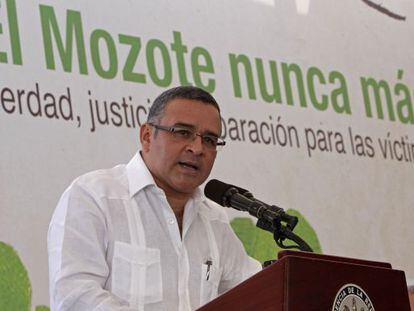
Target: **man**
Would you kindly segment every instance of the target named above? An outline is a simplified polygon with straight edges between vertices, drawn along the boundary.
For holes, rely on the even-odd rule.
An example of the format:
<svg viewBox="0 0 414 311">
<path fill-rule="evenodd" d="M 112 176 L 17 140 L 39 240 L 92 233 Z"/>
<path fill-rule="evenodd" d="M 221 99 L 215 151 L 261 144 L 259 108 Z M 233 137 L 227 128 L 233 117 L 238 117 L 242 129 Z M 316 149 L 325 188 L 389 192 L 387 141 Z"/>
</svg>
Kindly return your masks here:
<svg viewBox="0 0 414 311">
<path fill-rule="evenodd" d="M 62 196 L 51 221 L 48 236 L 50 290 L 52 310 L 192 310 L 206 303 L 221 293 L 231 288 L 261 269 L 260 264 L 247 256 L 242 245 L 230 227 L 223 208 L 206 199 L 199 188 L 209 175 L 215 160 L 217 148 L 225 144 L 220 138 L 221 126 L 219 105 L 209 93 L 194 87 L 179 87 L 164 92 L 154 102 L 150 110 L 147 123 L 140 127 L 140 138 L 142 149 L 127 165 L 120 165 L 108 170 L 101 170 L 84 175 L 75 180 Z"/>
</svg>

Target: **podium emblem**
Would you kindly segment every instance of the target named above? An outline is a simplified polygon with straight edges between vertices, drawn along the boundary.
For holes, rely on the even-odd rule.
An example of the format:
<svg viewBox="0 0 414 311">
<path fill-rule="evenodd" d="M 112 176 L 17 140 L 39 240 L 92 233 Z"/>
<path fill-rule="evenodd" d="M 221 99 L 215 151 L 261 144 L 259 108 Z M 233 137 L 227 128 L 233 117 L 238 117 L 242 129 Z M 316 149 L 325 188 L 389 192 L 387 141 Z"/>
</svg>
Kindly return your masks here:
<svg viewBox="0 0 414 311">
<path fill-rule="evenodd" d="M 374 307 L 369 297 L 366 293 L 362 288 L 355 284 L 347 284 L 342 286 L 337 293 L 332 307 L 332 311 L 375 311 Z"/>
</svg>

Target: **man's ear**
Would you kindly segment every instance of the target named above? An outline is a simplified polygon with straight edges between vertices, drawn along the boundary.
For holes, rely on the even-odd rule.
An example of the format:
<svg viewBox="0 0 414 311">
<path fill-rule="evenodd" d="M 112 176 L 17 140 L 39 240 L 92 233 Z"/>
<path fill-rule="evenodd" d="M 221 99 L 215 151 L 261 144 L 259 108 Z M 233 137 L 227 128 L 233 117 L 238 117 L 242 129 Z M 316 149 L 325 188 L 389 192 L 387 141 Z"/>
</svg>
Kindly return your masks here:
<svg viewBox="0 0 414 311">
<path fill-rule="evenodd" d="M 151 126 L 147 123 L 145 123 L 140 126 L 140 140 L 143 152 L 147 152 L 149 151 L 152 138 L 152 130 Z"/>
</svg>

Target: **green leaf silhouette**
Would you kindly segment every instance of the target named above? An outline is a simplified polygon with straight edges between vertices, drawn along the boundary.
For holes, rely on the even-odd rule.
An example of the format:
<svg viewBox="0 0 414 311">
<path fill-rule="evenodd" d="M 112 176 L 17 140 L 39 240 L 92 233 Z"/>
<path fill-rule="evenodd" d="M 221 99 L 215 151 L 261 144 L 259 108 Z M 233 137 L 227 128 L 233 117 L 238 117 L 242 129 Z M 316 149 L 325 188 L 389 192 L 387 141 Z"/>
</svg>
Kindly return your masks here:
<svg viewBox="0 0 414 311">
<path fill-rule="evenodd" d="M 31 304 L 31 294 L 32 294 L 30 281 L 27 272 L 16 251 L 10 246 L 0 241 L 0 310 L 10 310 L 29 311 Z"/>
<path fill-rule="evenodd" d="M 32 290 L 30 280 L 26 269 L 19 257 L 17 253 L 12 247 L 5 243 L 0 241 L 0 310 L 15 311 L 30 311 L 31 305 Z M 49 307 L 45 306 L 37 306 L 35 310 L 38 311 L 50 311 Z"/>
</svg>

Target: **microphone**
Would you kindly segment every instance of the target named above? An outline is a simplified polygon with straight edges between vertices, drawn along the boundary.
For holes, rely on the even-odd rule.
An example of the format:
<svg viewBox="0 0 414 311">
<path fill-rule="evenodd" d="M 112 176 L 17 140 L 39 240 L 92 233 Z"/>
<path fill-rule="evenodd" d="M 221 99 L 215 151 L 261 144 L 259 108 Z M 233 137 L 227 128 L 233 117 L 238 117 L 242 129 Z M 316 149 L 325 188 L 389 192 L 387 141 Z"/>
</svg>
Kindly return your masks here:
<svg viewBox="0 0 414 311">
<path fill-rule="evenodd" d="M 206 184 L 204 192 L 206 197 L 219 204 L 226 207 L 231 207 L 241 211 L 247 211 L 251 215 L 259 219 L 259 220 L 266 229 L 270 229 L 273 225 L 274 221 L 278 220 L 286 222 L 288 228 L 291 230 L 296 226 L 298 219 L 296 216 L 292 216 L 286 213 L 283 209 L 273 205 L 271 206 L 259 200 L 255 199 L 253 195 L 248 190 L 213 179 Z"/>
</svg>

